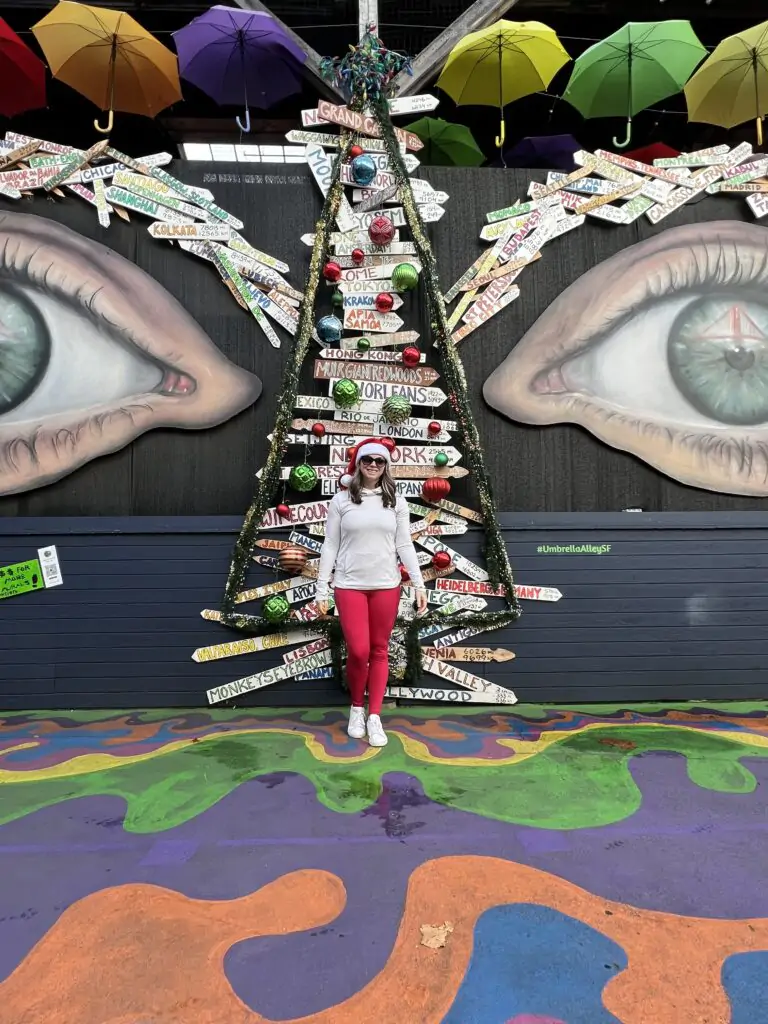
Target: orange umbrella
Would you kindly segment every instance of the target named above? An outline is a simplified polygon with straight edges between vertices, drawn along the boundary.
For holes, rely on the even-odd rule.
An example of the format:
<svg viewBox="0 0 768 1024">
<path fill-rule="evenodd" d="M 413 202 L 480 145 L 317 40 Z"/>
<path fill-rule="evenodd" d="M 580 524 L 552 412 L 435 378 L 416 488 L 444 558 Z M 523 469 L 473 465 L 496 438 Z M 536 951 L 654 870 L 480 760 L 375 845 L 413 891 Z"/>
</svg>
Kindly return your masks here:
<svg viewBox="0 0 768 1024">
<path fill-rule="evenodd" d="M 54 76 L 72 87 L 109 114 L 106 128 L 94 122 L 97 130 L 105 134 L 112 130 L 115 110 L 152 117 L 181 98 L 177 56 L 126 13 L 77 3 L 72 0 L 60 0 L 56 7 L 32 28 Z"/>
</svg>

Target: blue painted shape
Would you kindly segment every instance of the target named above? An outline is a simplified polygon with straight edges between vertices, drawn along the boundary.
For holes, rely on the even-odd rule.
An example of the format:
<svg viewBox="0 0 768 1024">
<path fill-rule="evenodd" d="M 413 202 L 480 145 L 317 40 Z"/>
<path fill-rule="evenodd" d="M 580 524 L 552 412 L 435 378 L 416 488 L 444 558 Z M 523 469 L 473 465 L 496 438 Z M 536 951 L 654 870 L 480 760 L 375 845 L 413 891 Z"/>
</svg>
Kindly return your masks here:
<svg viewBox="0 0 768 1024">
<path fill-rule="evenodd" d="M 607 982 L 627 966 L 627 956 L 618 945 L 587 925 L 548 907 L 528 904 L 515 904 L 493 908 L 481 916 L 476 925 L 473 952 L 465 979 L 443 1024 L 504 1024 L 517 1015 L 527 1014 L 553 1018 L 569 1024 L 621 1024 L 602 1005 L 602 991 Z"/>
<path fill-rule="evenodd" d="M 746 953 L 736 954 L 726 959 L 722 971 L 722 984 L 730 1000 L 732 1011 L 731 1024 L 754 1024 L 768 1020 L 768 951 L 757 951 Z"/>
</svg>

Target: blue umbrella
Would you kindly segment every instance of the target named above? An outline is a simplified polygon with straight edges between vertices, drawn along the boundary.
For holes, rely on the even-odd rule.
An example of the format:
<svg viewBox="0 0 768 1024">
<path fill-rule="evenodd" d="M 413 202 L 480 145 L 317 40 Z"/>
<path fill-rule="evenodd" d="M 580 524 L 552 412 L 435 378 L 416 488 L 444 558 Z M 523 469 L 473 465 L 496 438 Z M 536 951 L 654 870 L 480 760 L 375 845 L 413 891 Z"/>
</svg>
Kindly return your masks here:
<svg viewBox="0 0 768 1024">
<path fill-rule="evenodd" d="M 503 152 L 503 160 L 495 161 L 494 166 L 502 166 L 524 168 L 536 168 L 569 172 L 575 169 L 573 154 L 582 148 L 574 137 L 568 134 L 539 137 L 527 137 Z"/>
<path fill-rule="evenodd" d="M 216 5 L 173 34 L 179 59 L 179 74 L 221 105 L 245 102 L 245 125 L 237 118 L 237 123 L 243 132 L 250 132 L 249 99 L 262 109 L 266 109 L 301 90 L 301 68 L 307 56 L 269 14 Z"/>
</svg>

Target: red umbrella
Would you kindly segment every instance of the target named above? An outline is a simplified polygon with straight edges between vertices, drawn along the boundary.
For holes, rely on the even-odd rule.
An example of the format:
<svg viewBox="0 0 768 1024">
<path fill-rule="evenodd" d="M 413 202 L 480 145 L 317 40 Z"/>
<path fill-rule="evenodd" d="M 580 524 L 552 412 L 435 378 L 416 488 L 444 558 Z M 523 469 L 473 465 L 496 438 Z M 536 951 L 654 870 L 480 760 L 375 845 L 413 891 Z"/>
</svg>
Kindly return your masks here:
<svg viewBox="0 0 768 1024">
<path fill-rule="evenodd" d="M 0 115 L 11 117 L 28 110 L 37 109 L 46 106 L 45 77 L 45 65 L 8 25 L 0 16 Z"/>
</svg>

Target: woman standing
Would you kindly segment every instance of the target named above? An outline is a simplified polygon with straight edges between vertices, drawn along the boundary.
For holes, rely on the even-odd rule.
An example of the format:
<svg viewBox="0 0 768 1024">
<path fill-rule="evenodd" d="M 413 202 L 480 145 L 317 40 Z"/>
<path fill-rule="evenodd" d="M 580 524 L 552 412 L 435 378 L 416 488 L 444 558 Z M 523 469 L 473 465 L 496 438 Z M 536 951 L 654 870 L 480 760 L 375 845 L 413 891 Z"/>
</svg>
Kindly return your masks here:
<svg viewBox="0 0 768 1024">
<path fill-rule="evenodd" d="M 316 597 L 321 613 L 327 612 L 330 580 L 335 565 L 334 596 L 347 649 L 347 675 L 352 701 L 347 732 L 351 737 L 359 739 L 367 736 L 371 746 L 384 746 L 388 741 L 379 716 L 389 674 L 388 647 L 399 605 L 401 577 L 397 558 L 402 562 L 417 593 L 417 612 L 422 615 L 427 606 L 427 596 L 410 532 L 410 518 L 406 501 L 397 495 L 394 481 L 390 472 L 391 452 L 396 446 L 390 439 L 369 438 L 359 443 L 353 451 L 346 473 L 340 480 L 342 488 L 330 502 L 326 524 L 326 533 L 319 564 Z M 368 718 L 366 723 L 364 704 L 366 688 L 368 692 Z"/>
</svg>

